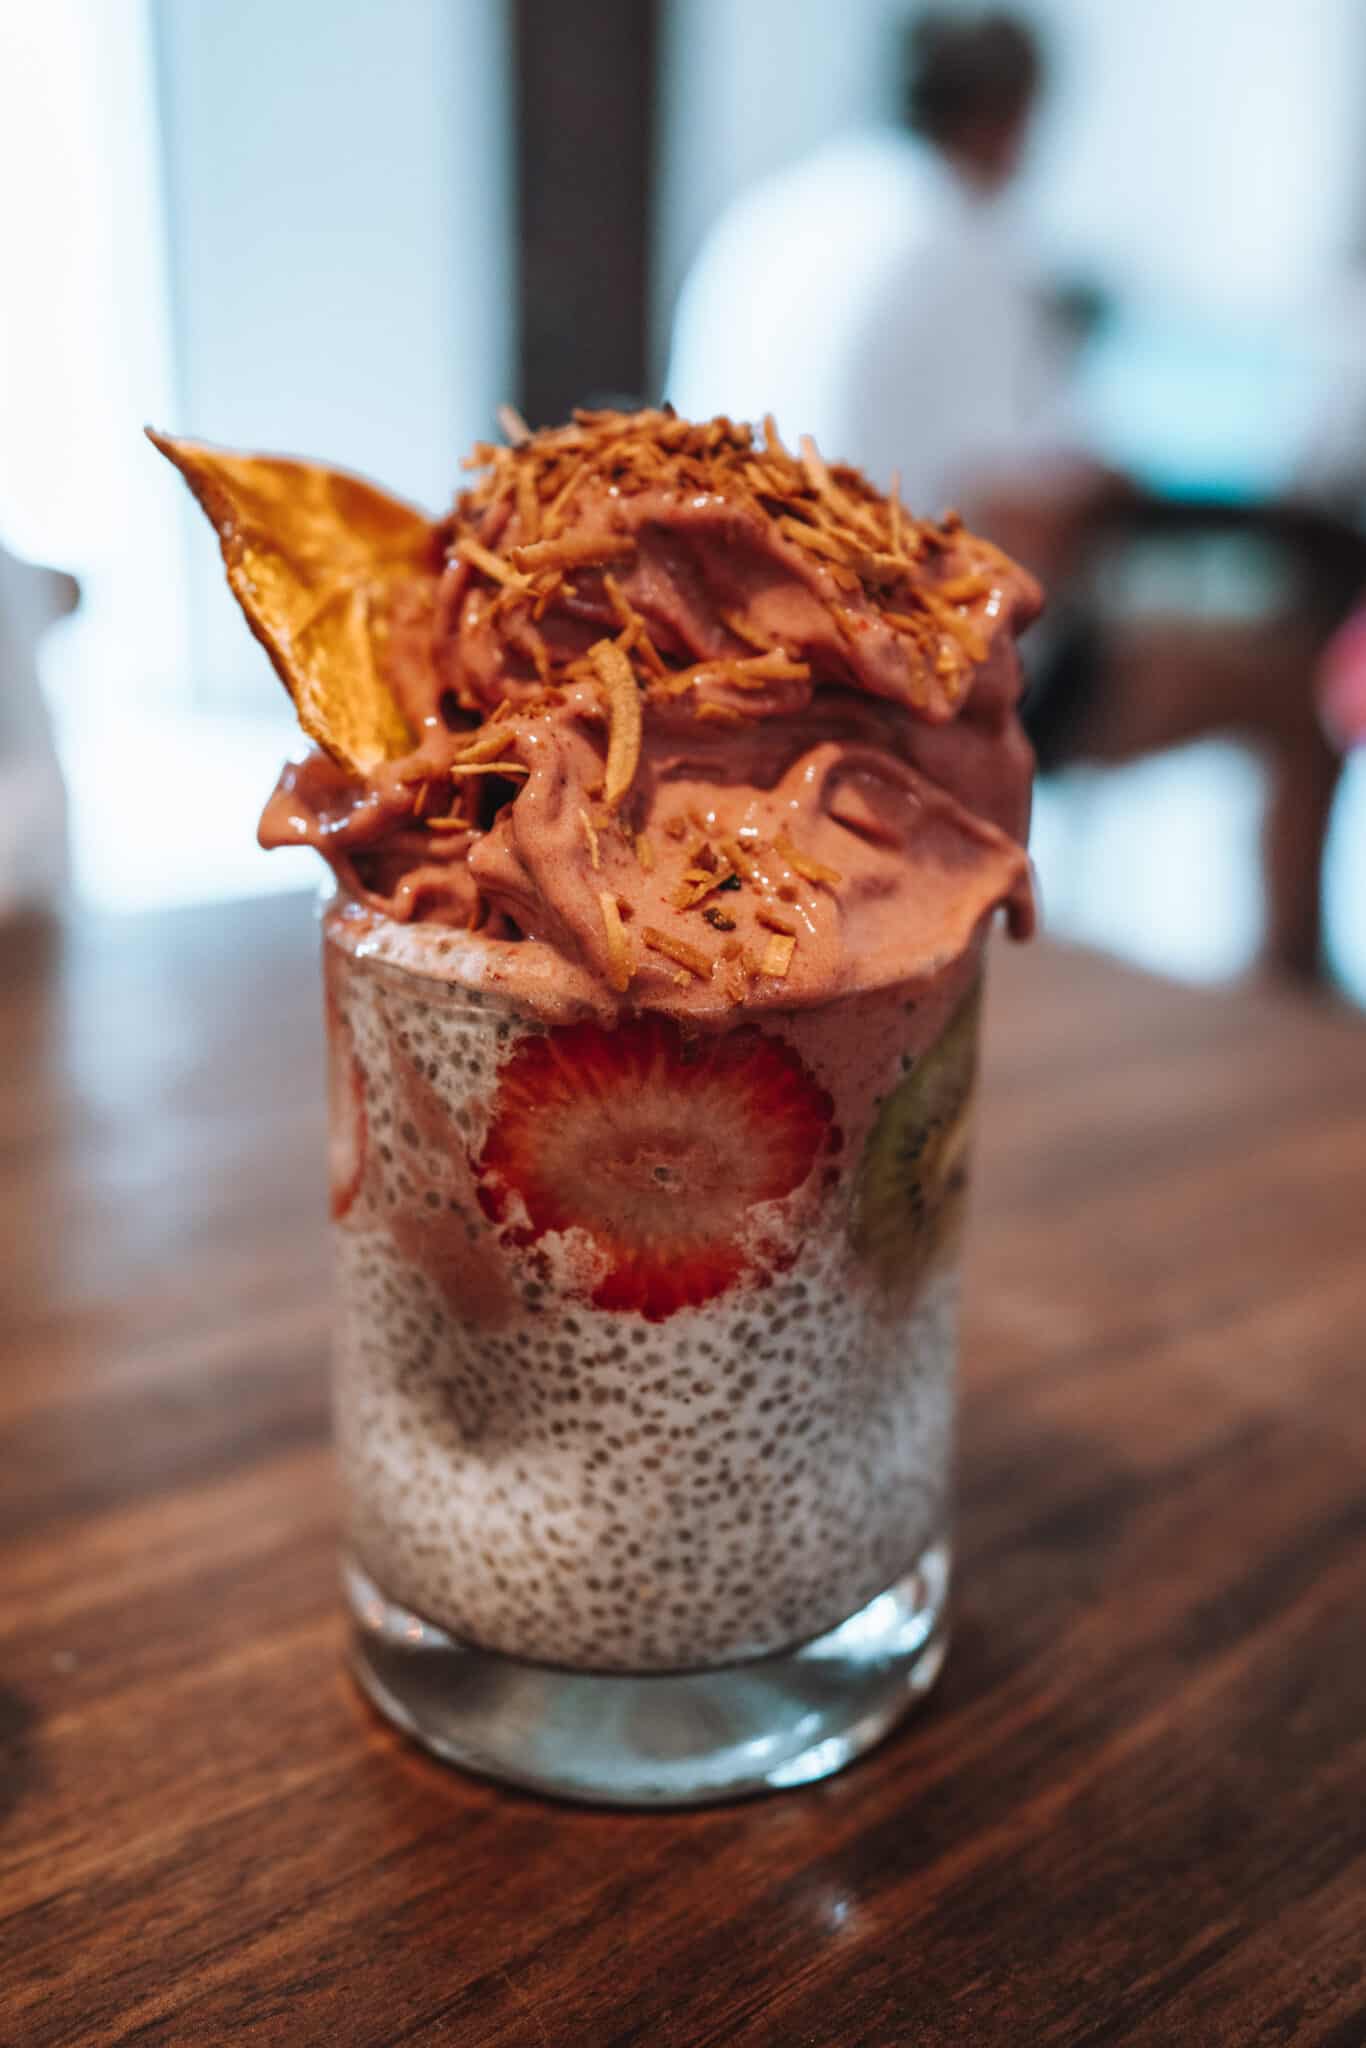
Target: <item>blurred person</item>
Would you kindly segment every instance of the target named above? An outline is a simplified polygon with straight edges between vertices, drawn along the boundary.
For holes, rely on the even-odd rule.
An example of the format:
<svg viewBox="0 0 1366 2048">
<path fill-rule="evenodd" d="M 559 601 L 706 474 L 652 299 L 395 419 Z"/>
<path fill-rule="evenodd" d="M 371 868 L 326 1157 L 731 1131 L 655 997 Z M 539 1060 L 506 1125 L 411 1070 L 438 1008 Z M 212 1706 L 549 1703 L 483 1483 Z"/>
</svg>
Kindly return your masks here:
<svg viewBox="0 0 1366 2048">
<path fill-rule="evenodd" d="M 860 464 L 885 488 L 899 472 L 903 500 L 918 514 L 971 503 L 979 487 L 1050 456 L 1066 469 L 1065 372 L 1067 352 L 1012 210 L 1010 192 L 1045 79 L 1042 52 L 1033 31 L 1011 15 L 942 10 L 918 14 L 905 32 L 903 128 L 849 134 L 740 197 L 710 234 L 680 296 L 667 394 L 687 417 L 719 412 L 754 420 L 771 411 L 790 436 L 809 431 L 827 456 Z"/>
<path fill-rule="evenodd" d="M 1062 309 L 1033 260 L 1011 193 L 1046 76 L 1033 32 L 1010 14 L 922 11 L 908 28 L 903 130 L 847 136 L 738 199 L 707 240 L 680 298 L 667 394 L 686 415 L 774 416 L 790 438 L 809 431 L 828 458 L 856 462 L 886 488 L 899 472 L 903 501 L 920 516 L 954 507 L 1044 580 L 1050 604 L 1022 647 L 1029 676 L 1023 719 L 1044 771 L 1078 761 L 1113 766 L 1217 732 L 1240 736 L 1266 758 L 1271 779 L 1263 858 L 1268 957 L 1296 977 L 1321 971 L 1321 861 L 1341 756 L 1325 736 L 1313 689 L 1319 654 L 1345 612 L 1353 539 L 1330 522 L 1234 507 L 1166 505 L 1094 461 L 1070 418 L 1070 365 L 1094 305 Z M 1106 553 L 1157 531 L 1192 546 L 1230 524 L 1264 536 L 1306 572 L 1285 615 L 1241 631 L 1199 618 L 1117 620 L 1097 597 L 1096 573 Z M 1366 701 L 1366 635 L 1339 643 L 1333 705 L 1343 726 Z"/>
<path fill-rule="evenodd" d="M 0 917 L 53 906 L 63 892 L 67 877 L 66 798 L 50 720 L 38 677 L 38 645 L 46 629 L 76 609 L 80 588 L 69 574 L 23 560 L 0 546 Z"/>
</svg>

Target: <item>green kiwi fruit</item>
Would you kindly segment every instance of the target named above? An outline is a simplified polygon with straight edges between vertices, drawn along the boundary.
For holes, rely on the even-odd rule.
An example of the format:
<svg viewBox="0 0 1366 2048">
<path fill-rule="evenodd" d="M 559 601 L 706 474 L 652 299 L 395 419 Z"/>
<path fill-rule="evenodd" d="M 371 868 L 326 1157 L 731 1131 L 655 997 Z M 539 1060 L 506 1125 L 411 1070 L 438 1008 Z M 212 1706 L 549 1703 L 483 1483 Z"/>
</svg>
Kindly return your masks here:
<svg viewBox="0 0 1366 2048">
<path fill-rule="evenodd" d="M 980 976 L 936 1042 L 921 1056 L 883 1104 L 866 1145 L 854 1189 L 851 1231 L 855 1251 L 870 1264 L 881 1285 L 899 1298 L 911 1294 L 934 1263 L 957 1246 L 965 1213 L 982 985 Z"/>
</svg>

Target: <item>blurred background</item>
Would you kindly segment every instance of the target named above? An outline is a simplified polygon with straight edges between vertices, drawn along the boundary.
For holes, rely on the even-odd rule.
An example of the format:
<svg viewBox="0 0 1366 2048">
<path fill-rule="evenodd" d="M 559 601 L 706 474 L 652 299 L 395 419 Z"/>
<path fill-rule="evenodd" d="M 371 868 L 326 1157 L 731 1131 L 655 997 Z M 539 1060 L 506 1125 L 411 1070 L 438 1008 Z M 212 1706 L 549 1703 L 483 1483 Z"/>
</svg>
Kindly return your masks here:
<svg viewBox="0 0 1366 2048">
<path fill-rule="evenodd" d="M 1240 976 L 1260 961 L 1366 1002 L 1366 752 L 1366 525 L 1366 11 L 1357 0 L 1037 0 L 976 44 L 982 9 L 940 7 L 930 25 L 902 0 L 125 0 L 50 0 L 0 13 L 0 906 L 60 891 L 113 913 L 313 885 L 311 855 L 257 851 L 254 820 L 296 733 L 284 695 L 224 590 L 218 556 L 180 483 L 141 439 L 143 421 L 232 445 L 325 455 L 436 508 L 450 497 L 462 455 L 509 399 L 539 424 L 584 401 L 657 399 L 748 414 L 768 391 L 784 431 L 913 479 L 936 420 L 991 420 L 991 367 L 962 340 L 999 330 L 985 282 L 1009 281 L 999 324 L 1034 315 L 1042 385 L 996 474 L 964 468 L 967 509 L 1049 573 L 1057 601 L 1030 654 L 1043 777 L 1034 846 L 1050 928 L 1192 981 Z M 941 360 L 925 368 L 926 250 L 959 295 L 936 318 Z M 1007 155 L 984 153 L 980 108 L 1000 114 L 1002 48 L 1018 123 Z M 883 408 L 860 426 L 850 393 Z"/>
</svg>

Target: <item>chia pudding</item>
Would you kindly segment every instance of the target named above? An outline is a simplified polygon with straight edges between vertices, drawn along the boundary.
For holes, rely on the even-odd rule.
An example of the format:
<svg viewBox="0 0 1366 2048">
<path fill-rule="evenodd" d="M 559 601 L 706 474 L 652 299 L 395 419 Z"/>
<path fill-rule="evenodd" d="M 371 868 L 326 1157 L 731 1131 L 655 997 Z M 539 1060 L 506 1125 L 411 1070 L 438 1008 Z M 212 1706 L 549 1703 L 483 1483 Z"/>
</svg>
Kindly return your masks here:
<svg viewBox="0 0 1366 2048">
<path fill-rule="evenodd" d="M 869 1202 L 913 1198 L 869 1187 L 860 1172 L 875 1122 L 969 992 L 972 962 L 916 1004 L 885 995 L 770 1021 L 717 1069 L 716 1043 L 652 1022 L 642 1060 L 637 1027 L 537 1027 L 476 988 L 384 958 L 387 935 L 413 960 L 413 933 L 367 929 L 359 942 L 336 912 L 325 930 L 333 1091 L 337 1285 L 336 1414 L 350 1546 L 387 1595 L 462 1639 L 509 1654 L 580 1668 L 655 1670 L 731 1662 L 819 1634 L 904 1573 L 943 1527 L 953 1396 L 957 1278 L 952 1214 L 936 1217 L 937 1240 L 920 1263 L 908 1216 L 886 1221 L 901 1237 L 898 1272 L 866 1242 Z M 570 1091 L 584 1084 L 565 1193 L 582 1222 L 534 1233 L 523 1201 L 512 1216 L 489 1164 L 501 1119 L 563 1119 L 565 1103 L 529 1101 L 501 1083 L 562 1034 L 576 1039 Z M 770 1160 L 748 1122 L 756 1096 L 766 1117 L 800 1122 L 795 1160 Z M 971 1043 L 950 1105 L 961 1159 L 970 1111 Z M 612 1306 L 612 1268 L 630 1254 L 637 1301 Z M 758 1203 L 735 1184 L 757 1171 L 775 1188 L 804 1168 L 800 1181 Z M 696 1299 L 672 1304 L 678 1255 L 691 1259 Z M 961 1189 L 950 1172 L 930 1189 L 942 1205 Z M 662 1194 L 645 1216 L 637 1183 L 653 1180 Z"/>
</svg>

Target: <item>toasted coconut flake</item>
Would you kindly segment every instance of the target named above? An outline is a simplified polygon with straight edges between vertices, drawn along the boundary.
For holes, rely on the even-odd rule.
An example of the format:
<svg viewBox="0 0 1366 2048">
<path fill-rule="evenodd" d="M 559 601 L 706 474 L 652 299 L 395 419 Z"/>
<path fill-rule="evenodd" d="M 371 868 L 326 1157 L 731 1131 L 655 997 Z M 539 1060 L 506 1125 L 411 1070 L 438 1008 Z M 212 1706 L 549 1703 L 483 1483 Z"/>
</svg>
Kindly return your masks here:
<svg viewBox="0 0 1366 2048">
<path fill-rule="evenodd" d="M 536 592 L 532 613 L 533 620 L 537 622 L 541 620 L 553 599 L 558 596 L 563 586 L 563 578 L 558 573 L 546 578 Z"/>
<path fill-rule="evenodd" d="M 880 548 L 875 547 L 854 554 L 854 565 L 863 581 L 874 589 L 886 590 L 900 583 L 907 573 L 907 565 L 903 558 Z"/>
<path fill-rule="evenodd" d="M 529 572 L 557 569 L 562 570 L 598 565 L 610 561 L 621 561 L 634 554 L 636 545 L 629 537 L 623 536 L 597 539 L 548 538 L 525 545 L 513 546 L 509 555 L 517 568 Z"/>
<path fill-rule="evenodd" d="M 774 643 L 752 626 L 739 612 L 732 609 L 720 613 L 720 619 L 732 636 L 761 654 L 771 652 Z"/>
<path fill-rule="evenodd" d="M 744 713 L 735 708 L 710 701 L 704 701 L 696 705 L 695 716 L 700 720 L 737 725 L 745 724 L 750 722 Z"/>
<path fill-rule="evenodd" d="M 631 948 L 622 922 L 619 901 L 613 892 L 605 890 L 599 893 L 599 904 L 607 943 L 609 980 L 617 993 L 624 993 L 629 986 L 633 971 Z"/>
<path fill-rule="evenodd" d="M 768 454 L 790 463 L 792 459 L 780 436 L 775 417 L 771 412 L 764 416 L 762 424 L 765 446 Z"/>
<path fill-rule="evenodd" d="M 662 675 L 649 685 L 652 697 L 671 699 L 682 696 L 692 689 L 699 678 L 699 672 L 695 667 Z"/>
<path fill-rule="evenodd" d="M 630 603 L 620 585 L 610 571 L 605 571 L 603 579 L 605 590 L 619 624 L 630 634 L 646 665 L 660 678 L 668 674 L 667 667 L 651 639 L 644 618 Z"/>
<path fill-rule="evenodd" d="M 458 762 L 466 765 L 494 759 L 507 742 L 507 734 L 499 730 L 491 730 L 488 725 L 475 731 L 465 743 L 461 745 L 455 757 Z"/>
<path fill-rule="evenodd" d="M 743 677 L 761 680 L 809 680 L 811 673 L 810 664 L 792 658 L 781 647 L 773 647 L 761 656 L 742 658 L 733 665 Z"/>
<path fill-rule="evenodd" d="M 749 681 L 742 663 L 754 657 L 721 657 L 707 659 L 671 673 L 664 679 L 659 694 L 677 696 L 687 690 L 702 686 L 754 688 L 762 686 Z"/>
<path fill-rule="evenodd" d="M 578 813 L 588 848 L 592 867 L 596 872 L 601 867 L 599 836 L 586 809 L 581 807 Z"/>
<path fill-rule="evenodd" d="M 517 409 L 508 404 L 500 404 L 497 409 L 497 419 L 507 441 L 512 447 L 520 447 L 532 439 L 531 431 L 526 421 Z"/>
<path fill-rule="evenodd" d="M 645 833 L 638 833 L 634 840 L 634 849 L 639 866 L 646 872 L 652 872 L 656 865 L 653 844 Z"/>
<path fill-rule="evenodd" d="M 503 586 L 498 591 L 493 600 L 490 610 L 490 620 L 494 623 L 501 622 L 506 615 L 520 612 L 525 603 L 525 593 L 519 589 Z M 514 633 L 520 628 L 521 620 L 519 616 L 514 622 Z"/>
<path fill-rule="evenodd" d="M 779 530 L 793 541 L 841 566 L 847 563 L 849 550 L 847 545 L 828 532 L 790 516 L 783 516 L 778 521 Z"/>
<path fill-rule="evenodd" d="M 642 618 L 637 627 L 637 649 L 646 665 L 655 677 L 665 676 L 668 672 L 666 663 L 653 642 Z"/>
<path fill-rule="evenodd" d="M 539 540 L 541 531 L 540 504 L 532 469 L 526 464 L 519 466 L 516 475 L 516 503 L 522 544 L 533 544 Z"/>
<path fill-rule="evenodd" d="M 732 867 L 743 879 L 757 884 L 761 879 L 760 872 L 749 851 L 740 845 L 737 839 L 727 838 L 719 842 L 721 851 Z"/>
<path fill-rule="evenodd" d="M 773 473 L 759 459 L 750 459 L 741 466 L 740 476 L 755 500 L 760 501 L 782 493 L 775 492 Z M 758 508 L 761 512 L 765 509 L 761 502 Z"/>
<path fill-rule="evenodd" d="M 808 435 L 801 435 L 799 442 L 801 468 L 813 492 L 818 496 L 830 496 L 832 487 L 828 469 L 812 437 Z"/>
<path fill-rule="evenodd" d="M 469 830 L 469 820 L 462 815 L 453 814 L 432 817 L 425 820 L 428 832 L 442 833 Z"/>
<path fill-rule="evenodd" d="M 805 481 L 792 457 L 785 450 L 781 461 L 765 459 L 751 466 L 757 471 L 762 494 L 780 504 L 792 502 L 795 494 L 806 491 Z"/>
<path fill-rule="evenodd" d="M 566 478 L 547 507 L 543 523 L 543 531 L 547 538 L 553 538 L 558 534 L 568 503 L 588 469 L 589 463 L 586 456 L 571 464 Z"/>
<path fill-rule="evenodd" d="M 716 871 L 700 866 L 688 866 L 670 900 L 674 908 L 684 911 L 695 907 L 710 895 L 724 887 L 734 871 L 727 865 Z"/>
<path fill-rule="evenodd" d="M 468 535 L 462 535 L 455 543 L 455 553 L 494 581 L 513 591 L 526 592 L 530 587 L 528 578 L 518 573 L 510 564 Z"/>
<path fill-rule="evenodd" d="M 611 641 L 598 641 L 590 650 L 590 657 L 607 700 L 609 715 L 609 740 L 605 774 L 604 801 L 613 810 L 631 788 L 638 766 L 642 732 L 641 695 L 628 660 Z"/>
<path fill-rule="evenodd" d="M 781 858 L 796 872 L 811 882 L 836 887 L 843 879 L 841 872 L 800 852 L 785 834 L 778 834 L 774 840 L 774 848 Z"/>
<path fill-rule="evenodd" d="M 927 614 L 912 614 L 894 610 L 884 610 L 883 615 L 884 621 L 896 629 L 910 635 L 922 644 L 933 636 L 934 624 Z"/>
<path fill-rule="evenodd" d="M 767 942 L 760 966 L 760 973 L 776 978 L 783 978 L 787 975 L 796 944 L 795 936 L 775 932 Z"/>
<path fill-rule="evenodd" d="M 853 536 L 856 545 L 883 551 L 886 547 L 887 537 L 880 517 L 875 516 L 871 508 L 861 504 L 830 479 L 822 495 L 832 521 Z"/>
<path fill-rule="evenodd" d="M 701 980 L 710 980 L 713 970 L 713 962 L 700 949 L 657 928 L 646 926 L 641 928 L 641 939 L 648 948 L 674 961 Z"/>
<path fill-rule="evenodd" d="M 617 580 L 609 571 L 605 571 L 603 579 L 604 589 L 618 624 L 624 629 L 634 631 L 640 622 L 640 616 L 630 604 Z"/>
<path fill-rule="evenodd" d="M 972 572 L 953 578 L 945 579 L 937 584 L 934 594 L 941 600 L 954 605 L 973 602 L 990 594 L 994 582 L 990 575 L 980 572 Z"/>
<path fill-rule="evenodd" d="M 513 759 L 493 759 L 479 762 L 458 762 L 453 764 L 448 771 L 452 777 L 477 776 L 487 774 L 497 774 L 511 776 L 527 776 L 531 771 L 523 764 Z"/>
<path fill-rule="evenodd" d="M 955 639 L 970 662 L 975 664 L 983 661 L 988 650 L 986 643 L 977 627 L 954 610 L 951 604 L 943 602 L 934 591 L 922 590 L 917 594 L 940 628 Z"/>
<path fill-rule="evenodd" d="M 431 792 L 431 785 L 429 781 L 424 779 L 418 784 L 413 803 L 412 814 L 415 819 L 419 820 L 424 816 Z"/>
<path fill-rule="evenodd" d="M 793 937 L 797 935 L 799 928 L 795 921 L 788 913 L 777 910 L 772 904 L 761 903 L 756 910 L 756 918 L 760 924 L 777 933 Z"/>
</svg>

